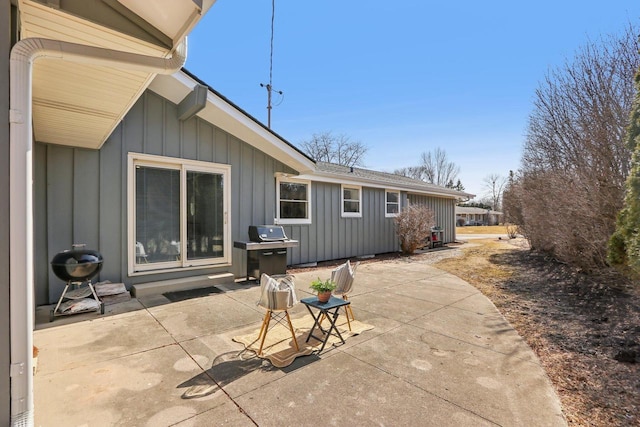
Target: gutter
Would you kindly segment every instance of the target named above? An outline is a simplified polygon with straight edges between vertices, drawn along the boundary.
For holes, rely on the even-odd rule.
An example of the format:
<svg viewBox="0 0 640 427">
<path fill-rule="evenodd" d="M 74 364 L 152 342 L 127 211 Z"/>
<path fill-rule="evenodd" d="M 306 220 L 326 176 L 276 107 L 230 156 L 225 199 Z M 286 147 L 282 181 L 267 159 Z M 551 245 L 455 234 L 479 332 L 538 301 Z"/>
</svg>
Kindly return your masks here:
<svg viewBox="0 0 640 427">
<path fill-rule="evenodd" d="M 425 183 L 425 186 L 418 184 L 393 182 L 367 177 L 357 175 L 349 176 L 345 174 L 334 174 L 330 172 L 318 171 L 317 172 L 308 174 L 302 174 L 296 177 L 298 178 L 312 181 L 345 184 L 349 184 L 361 186 L 365 185 L 374 188 L 382 188 L 391 190 L 404 191 L 431 196 L 458 199 L 469 199 L 475 197 L 473 194 L 466 193 L 454 190 Z M 426 186 L 432 185 L 433 188 Z"/>
<path fill-rule="evenodd" d="M 170 58 L 151 57 L 124 52 L 47 39 L 31 38 L 19 41 L 12 47 L 10 58 L 10 108 L 9 112 L 10 132 L 10 266 L 10 329 L 11 363 L 10 367 L 11 387 L 11 426 L 32 426 L 34 421 L 32 349 L 34 322 L 33 232 L 32 155 L 33 138 L 32 127 L 32 72 L 35 61 L 42 58 L 136 70 L 156 74 L 171 74 L 180 70 L 186 61 L 187 44 L 185 39 L 178 45 Z"/>
</svg>

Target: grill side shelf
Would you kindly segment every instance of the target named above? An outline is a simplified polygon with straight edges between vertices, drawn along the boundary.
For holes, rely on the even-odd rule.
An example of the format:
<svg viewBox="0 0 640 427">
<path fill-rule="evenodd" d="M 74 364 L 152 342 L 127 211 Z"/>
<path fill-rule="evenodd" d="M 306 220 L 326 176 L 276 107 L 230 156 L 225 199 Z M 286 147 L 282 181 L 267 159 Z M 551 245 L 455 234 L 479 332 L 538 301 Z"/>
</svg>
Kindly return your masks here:
<svg viewBox="0 0 640 427">
<path fill-rule="evenodd" d="M 262 272 L 271 275 L 277 275 L 286 274 L 287 260 L 287 250 L 291 247 L 297 247 L 300 243 L 296 240 L 282 240 L 284 241 L 254 242 L 238 241 L 234 242 L 234 247 L 245 250 L 247 255 L 246 260 L 246 280 L 249 281 L 252 277 L 258 282 Z"/>
<path fill-rule="evenodd" d="M 295 247 L 299 246 L 299 241 L 295 240 L 287 240 L 283 241 L 261 242 L 234 241 L 234 247 L 237 248 L 250 251 L 253 250 L 260 250 L 279 249 L 284 248 Z"/>
</svg>

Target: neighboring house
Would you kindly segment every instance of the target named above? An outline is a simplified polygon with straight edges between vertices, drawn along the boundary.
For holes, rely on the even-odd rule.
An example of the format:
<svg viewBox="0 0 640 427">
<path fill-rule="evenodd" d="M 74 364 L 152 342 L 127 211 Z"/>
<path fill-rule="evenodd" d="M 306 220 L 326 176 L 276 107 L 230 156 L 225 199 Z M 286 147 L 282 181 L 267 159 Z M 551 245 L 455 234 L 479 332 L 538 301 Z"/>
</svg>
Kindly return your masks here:
<svg viewBox="0 0 640 427">
<path fill-rule="evenodd" d="M 502 212 L 476 207 L 471 207 L 455 206 L 456 223 L 458 226 L 477 225 L 496 225 L 501 223 L 503 214 Z"/>
<path fill-rule="evenodd" d="M 64 1 L 0 0 L 1 83 L 11 78 L 11 98 L 6 82 L 0 88 L 0 101 L 9 123 L 0 121 L 0 158 L 9 174 L 0 176 L 0 242 L 0 361 L 0 421 L 11 418 L 17 422 L 32 419 L 31 350 L 34 306 L 57 302 L 65 285 L 51 272 L 50 262 L 55 254 L 81 242 L 103 254 L 104 264 L 98 279 L 124 283 L 130 288 L 143 283 L 219 275 L 227 278 L 243 276 L 246 269 L 246 252 L 232 247 L 235 240 L 246 240 L 249 225 L 282 223 L 289 237 L 301 242 L 287 254 L 290 265 L 398 251 L 393 219 L 408 204 L 425 204 L 433 210 L 446 242 L 455 241 L 455 203 L 472 195 L 391 174 L 316 162 L 185 70 L 183 38 L 214 1 L 181 0 L 135 1 L 68 0 Z M 11 63 L 8 51 L 15 46 Z"/>
</svg>

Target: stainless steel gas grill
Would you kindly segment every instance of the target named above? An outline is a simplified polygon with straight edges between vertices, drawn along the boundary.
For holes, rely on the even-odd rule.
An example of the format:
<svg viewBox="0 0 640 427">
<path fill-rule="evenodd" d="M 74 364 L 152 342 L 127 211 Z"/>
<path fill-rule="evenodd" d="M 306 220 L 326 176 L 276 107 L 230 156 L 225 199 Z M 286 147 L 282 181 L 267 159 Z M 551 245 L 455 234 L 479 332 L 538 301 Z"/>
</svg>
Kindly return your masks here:
<svg viewBox="0 0 640 427">
<path fill-rule="evenodd" d="M 234 242 L 234 247 L 247 251 L 247 272 L 246 279 L 254 278 L 255 280 L 259 280 L 262 273 L 270 275 L 286 274 L 287 258 L 287 250 L 291 247 L 297 247 L 300 243 L 296 240 L 292 240 L 287 237 L 282 226 L 274 225 L 251 225 L 248 231 L 249 237 L 249 241 L 238 241 Z"/>
</svg>

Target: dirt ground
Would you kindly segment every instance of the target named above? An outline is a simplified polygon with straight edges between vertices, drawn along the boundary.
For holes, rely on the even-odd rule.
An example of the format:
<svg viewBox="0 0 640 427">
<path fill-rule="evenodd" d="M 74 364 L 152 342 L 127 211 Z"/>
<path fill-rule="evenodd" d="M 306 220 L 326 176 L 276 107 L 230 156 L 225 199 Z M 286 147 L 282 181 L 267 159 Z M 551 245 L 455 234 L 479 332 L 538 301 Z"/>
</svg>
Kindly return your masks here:
<svg viewBox="0 0 640 427">
<path fill-rule="evenodd" d="M 561 400 L 564 414 L 570 426 L 640 426 L 640 285 L 634 285 L 614 271 L 603 271 L 598 274 L 583 274 L 563 264 L 530 251 L 525 239 L 473 240 L 463 244 L 450 244 L 443 250 L 430 251 L 412 255 L 460 277 L 476 287 L 488 297 L 536 353 L 550 378 Z M 383 262 L 400 258 L 400 254 L 386 254 L 364 262 Z M 338 261 L 321 266 L 337 265 Z"/>
</svg>

